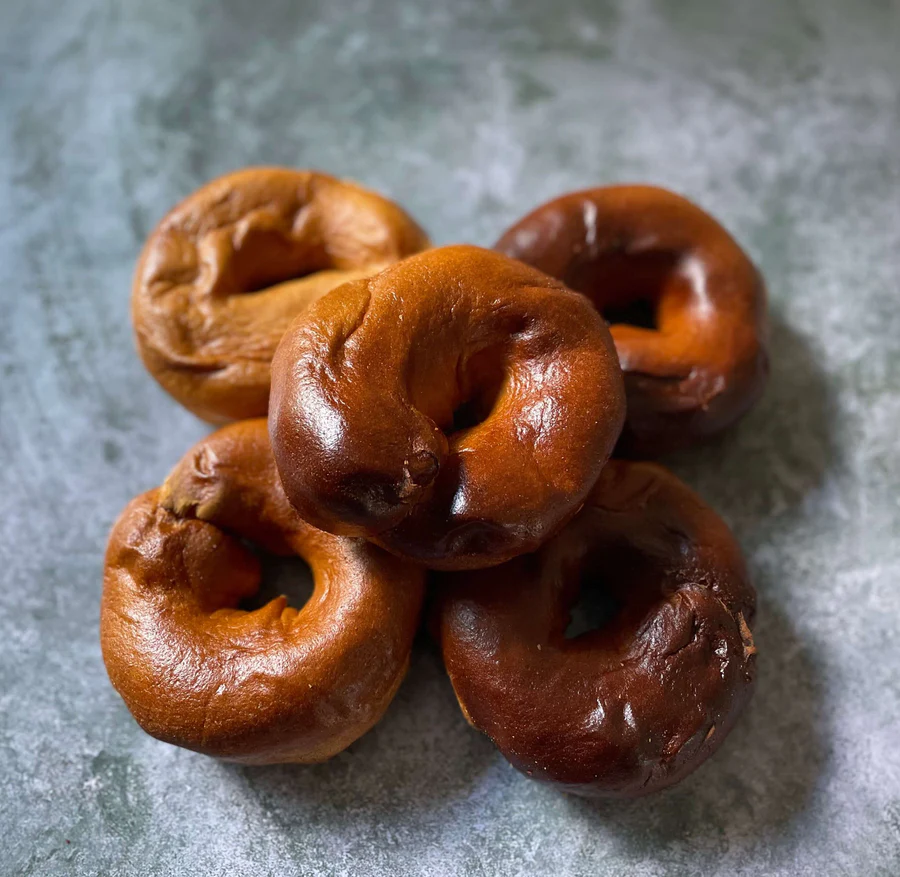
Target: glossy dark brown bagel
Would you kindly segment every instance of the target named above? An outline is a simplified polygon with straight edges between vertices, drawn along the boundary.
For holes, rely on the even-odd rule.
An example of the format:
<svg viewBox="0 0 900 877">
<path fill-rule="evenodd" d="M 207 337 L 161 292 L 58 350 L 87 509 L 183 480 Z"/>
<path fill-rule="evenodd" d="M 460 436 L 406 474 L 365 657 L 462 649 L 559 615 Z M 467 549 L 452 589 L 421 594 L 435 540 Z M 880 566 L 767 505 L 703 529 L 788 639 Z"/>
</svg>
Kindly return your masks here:
<svg viewBox="0 0 900 877">
<path fill-rule="evenodd" d="M 768 373 L 766 342 L 766 291 L 762 277 L 739 245 L 716 220 L 686 199 L 663 189 L 646 186 L 610 186 L 568 194 L 542 205 L 509 228 L 495 245 L 497 250 L 532 265 L 588 296 L 612 324 L 611 330 L 625 376 L 628 407 L 626 423 L 616 455 L 654 456 L 685 446 L 722 431 L 745 413 L 760 396 Z"/>
<path fill-rule="evenodd" d="M 421 228 L 396 204 L 356 185 L 319 172 L 269 168 L 252 168 L 223 176 L 203 186 L 172 210 L 154 230 L 143 249 L 133 282 L 132 315 L 139 352 L 147 368 L 168 393 L 200 417 L 213 423 L 266 415 L 271 357 L 283 333 L 294 317 L 318 298 L 344 282 L 369 275 L 407 255 L 423 250 L 429 243 Z"/>
<path fill-rule="evenodd" d="M 608 329 L 588 301 L 543 273 L 491 251 L 469 246 L 439 248 L 408 258 L 372 278 L 347 284 L 315 303 L 286 333 L 273 360 L 269 424 L 276 462 L 289 500 L 305 519 L 329 532 L 368 537 L 397 555 L 440 569 L 483 568 L 536 548 L 579 509 L 619 436 L 624 415 L 623 381 Z"/>
<path fill-rule="evenodd" d="M 532 778 L 587 796 L 636 797 L 670 786 L 692 771 L 720 746 L 752 694 L 756 661 L 751 629 L 756 599 L 738 546 L 724 522 L 671 473 L 652 463 L 609 462 L 580 514 L 537 552 L 489 571 L 440 576 L 435 623 L 446 667 L 463 711 L 471 725 L 487 734 L 514 766 Z M 620 607 L 607 624 L 569 639 L 565 634 L 581 588 L 602 588 Z"/>
<path fill-rule="evenodd" d="M 325 760 L 348 746 L 379 720 L 406 673 L 423 595 L 423 572 L 365 542 L 321 533 L 302 521 L 289 506 L 275 472 L 264 419 L 227 426 L 200 442 L 182 460 L 161 488 L 141 495 L 129 504 L 112 530 L 106 557 L 101 616 L 101 642 L 108 675 L 141 727 L 156 738 L 203 753 L 245 763 L 314 762 Z M 299 611 L 280 596 L 254 612 L 237 608 L 240 601 L 255 594 L 260 583 L 260 561 L 240 540 L 248 539 L 272 553 L 300 555 L 311 565 L 315 592 Z"/>
</svg>

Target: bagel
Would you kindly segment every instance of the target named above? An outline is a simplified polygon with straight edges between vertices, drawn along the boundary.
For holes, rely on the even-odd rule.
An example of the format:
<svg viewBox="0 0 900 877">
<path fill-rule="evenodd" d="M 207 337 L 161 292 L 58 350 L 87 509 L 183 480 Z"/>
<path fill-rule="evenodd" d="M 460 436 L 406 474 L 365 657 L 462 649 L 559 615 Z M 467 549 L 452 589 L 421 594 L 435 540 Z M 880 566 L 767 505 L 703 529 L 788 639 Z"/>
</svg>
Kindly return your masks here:
<svg viewBox="0 0 900 877">
<path fill-rule="evenodd" d="M 627 397 L 627 419 L 616 455 L 650 457 L 682 448 L 720 432 L 746 413 L 761 395 L 768 374 L 766 286 L 760 274 L 739 245 L 717 221 L 688 200 L 664 189 L 647 186 L 608 186 L 568 194 L 543 204 L 509 228 L 494 246 L 496 250 L 542 270 L 589 298 L 608 320 L 624 374 Z"/>
<path fill-rule="evenodd" d="M 286 494 L 301 516 L 317 527 L 338 534 L 367 537 L 397 555 L 440 570 L 491 566 L 537 547 L 578 510 L 596 480 L 619 435 L 625 413 L 622 377 L 608 329 L 588 301 L 543 273 L 494 252 L 470 246 L 450 246 L 412 256 L 371 278 L 346 284 L 318 301 L 294 322 L 281 341 L 273 361 L 269 423 L 274 455 Z"/>
<path fill-rule="evenodd" d="M 655 464 L 611 460 L 579 515 L 537 552 L 491 570 L 439 576 L 434 624 L 449 677 L 468 722 L 491 738 L 504 756 L 524 774 L 567 791 L 589 796 L 629 798 L 645 795 L 676 783 L 703 762 L 722 742 L 752 695 L 757 657 L 751 631 L 756 600 L 740 550 L 724 522 L 672 474 Z M 568 639 L 567 626 L 582 589 L 599 589 L 619 605 L 611 620 L 597 628 Z"/>
<path fill-rule="evenodd" d="M 144 730 L 161 740 L 224 759 L 254 764 L 322 761 L 341 751 L 380 720 L 407 670 L 423 594 L 423 573 L 372 545 L 323 533 L 307 525 L 290 508 L 276 476 L 264 419 L 231 424 L 201 441 L 185 456 L 161 488 L 144 493 L 129 504 L 113 528 L 106 556 L 101 615 L 101 645 L 110 680 Z M 259 557 L 240 540 L 250 540 L 262 550 L 305 558 L 312 570 L 315 591 L 303 608 L 291 608 L 283 595 L 252 612 L 239 609 L 239 602 L 257 592 L 261 575 Z"/>
<path fill-rule="evenodd" d="M 276 346 L 291 320 L 318 298 L 348 280 L 363 277 L 429 245 L 423 230 L 396 204 L 356 185 L 319 172 L 269 168 L 251 168 L 229 174 L 206 184 L 173 209 L 150 235 L 138 262 L 132 289 L 132 317 L 138 350 L 147 369 L 168 393 L 197 416 L 214 423 L 261 416 L 267 413 L 270 362 Z"/>
</svg>

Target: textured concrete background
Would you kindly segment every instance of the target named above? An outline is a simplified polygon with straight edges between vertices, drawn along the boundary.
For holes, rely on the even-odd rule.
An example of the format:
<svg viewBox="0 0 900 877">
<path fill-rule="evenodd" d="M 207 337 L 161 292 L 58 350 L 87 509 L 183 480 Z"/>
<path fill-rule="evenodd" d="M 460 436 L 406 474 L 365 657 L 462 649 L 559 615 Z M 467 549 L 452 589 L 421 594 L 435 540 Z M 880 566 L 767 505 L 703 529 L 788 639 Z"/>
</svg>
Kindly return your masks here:
<svg viewBox="0 0 900 877">
<path fill-rule="evenodd" d="M 897 875 L 900 871 L 900 507 L 900 6 L 892 2 L 660 0 L 457 0 L 453 3 L 265 0 L 0 0 L 0 571 L 0 875 L 212 875 L 386 874 L 397 875 Z M 774 314 L 774 369 L 767 398 L 737 431 L 716 445 L 673 463 L 730 520 L 748 552 L 761 597 L 759 690 L 751 710 L 719 756 L 675 790 L 642 803 L 598 805 L 565 797 L 518 777 L 463 721 L 435 656 L 423 645 L 395 705 L 377 729 L 331 763 L 311 768 L 243 769 L 154 742 L 140 731 L 107 683 L 96 635 L 102 554 L 109 525 L 130 496 L 157 483 L 205 428 L 157 389 L 133 353 L 128 316 L 129 277 L 142 240 L 166 208 L 210 177 L 242 165 L 261 162 L 317 167 L 360 180 L 397 198 L 441 241 L 491 242 L 506 224 L 544 198 L 574 187 L 616 181 L 649 181 L 675 187 L 719 215 L 760 262 L 770 282 Z"/>
</svg>

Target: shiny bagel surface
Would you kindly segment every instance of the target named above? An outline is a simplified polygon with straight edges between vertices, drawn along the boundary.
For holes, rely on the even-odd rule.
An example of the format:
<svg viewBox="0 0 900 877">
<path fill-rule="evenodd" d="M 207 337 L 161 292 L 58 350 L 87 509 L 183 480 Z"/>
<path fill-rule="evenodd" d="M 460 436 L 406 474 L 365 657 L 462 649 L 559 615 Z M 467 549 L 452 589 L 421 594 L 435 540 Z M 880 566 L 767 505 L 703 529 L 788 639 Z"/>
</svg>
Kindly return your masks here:
<svg viewBox="0 0 900 877">
<path fill-rule="evenodd" d="M 624 415 L 624 389 L 612 341 L 601 317 L 586 299 L 544 274 L 494 252 L 470 246 L 450 246 L 409 257 L 376 276 L 344 285 L 318 301 L 291 325 L 273 359 L 269 425 L 276 462 L 289 500 L 306 520 L 330 532 L 367 537 L 396 554 L 438 569 L 484 568 L 536 548 L 578 510 L 618 439 Z"/>
<path fill-rule="evenodd" d="M 724 522 L 673 475 L 655 464 L 610 460 L 580 514 L 538 551 L 491 570 L 437 576 L 438 596 L 434 621 L 445 664 L 463 712 L 472 725 L 489 736 L 514 767 L 533 778 L 584 796 L 639 797 L 678 782 L 707 758 L 725 738 L 752 694 L 756 661 L 751 629 L 756 601 L 739 548 Z M 566 630 L 582 589 L 599 589 L 616 603 L 611 619 L 571 638 Z"/>
<path fill-rule="evenodd" d="M 181 461 L 163 485 L 132 500 L 112 530 L 106 557 L 101 616 L 101 641 L 109 678 L 142 728 L 159 739 L 214 756 L 247 763 L 318 762 L 335 755 L 372 727 L 383 714 L 406 672 L 423 596 L 423 572 L 370 544 L 319 532 L 301 520 L 289 506 L 276 475 L 264 419 L 228 425 L 197 444 Z M 237 606 L 256 592 L 261 579 L 260 560 L 241 540 L 247 540 L 274 554 L 302 556 L 311 568 L 315 588 L 309 601 L 298 611 L 282 596 L 251 612 Z"/>
<path fill-rule="evenodd" d="M 766 291 L 761 275 L 731 235 L 713 218 L 685 198 L 663 189 L 647 186 L 608 186 L 567 194 L 544 204 L 507 229 L 494 248 L 547 273 L 587 296 L 609 321 L 624 375 L 629 409 L 617 455 L 654 456 L 689 445 L 724 429 L 745 413 L 760 396 L 768 373 Z"/>
</svg>

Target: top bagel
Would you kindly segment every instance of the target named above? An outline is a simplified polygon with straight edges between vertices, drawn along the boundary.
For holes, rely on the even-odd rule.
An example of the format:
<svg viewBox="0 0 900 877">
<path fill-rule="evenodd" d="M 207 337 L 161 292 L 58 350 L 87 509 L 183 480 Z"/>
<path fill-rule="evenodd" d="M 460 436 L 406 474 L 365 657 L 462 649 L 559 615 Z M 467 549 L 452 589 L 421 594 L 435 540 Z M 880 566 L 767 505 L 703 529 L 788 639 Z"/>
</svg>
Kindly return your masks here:
<svg viewBox="0 0 900 877">
<path fill-rule="evenodd" d="M 619 436 L 624 416 L 624 389 L 614 347 L 603 320 L 587 300 L 541 272 L 496 253 L 471 246 L 451 246 L 412 256 L 373 277 L 348 283 L 318 301 L 289 327 L 273 359 L 269 425 L 276 461 L 288 498 L 303 517 L 318 527 L 338 534 L 366 536 L 394 553 L 442 570 L 487 567 L 536 548 L 579 509 Z"/>
<path fill-rule="evenodd" d="M 508 229 L 494 246 L 498 251 L 532 265 L 588 296 L 608 320 L 624 373 L 628 404 L 627 422 L 617 452 L 633 456 L 656 456 L 719 432 L 744 414 L 760 396 L 769 370 L 766 349 L 766 289 L 762 278 L 740 246 L 716 220 L 688 200 L 663 189 L 646 186 L 611 186 L 570 193 L 542 205 Z"/>
<path fill-rule="evenodd" d="M 429 246 L 424 232 L 398 205 L 372 192 L 322 173 L 273 168 L 252 168 L 223 176 L 200 188 L 170 212 L 151 234 L 141 255 L 133 283 L 132 314 L 139 353 L 149 371 L 179 403 L 206 420 L 217 423 L 267 414 L 271 357 L 291 320 L 313 301 L 348 280 L 372 274 L 387 265 Z"/>
</svg>

